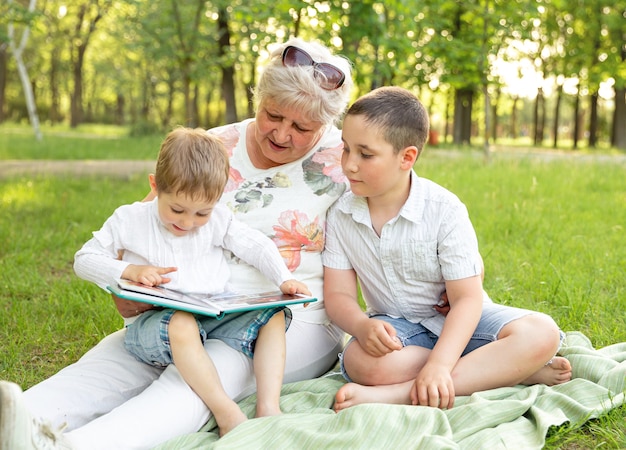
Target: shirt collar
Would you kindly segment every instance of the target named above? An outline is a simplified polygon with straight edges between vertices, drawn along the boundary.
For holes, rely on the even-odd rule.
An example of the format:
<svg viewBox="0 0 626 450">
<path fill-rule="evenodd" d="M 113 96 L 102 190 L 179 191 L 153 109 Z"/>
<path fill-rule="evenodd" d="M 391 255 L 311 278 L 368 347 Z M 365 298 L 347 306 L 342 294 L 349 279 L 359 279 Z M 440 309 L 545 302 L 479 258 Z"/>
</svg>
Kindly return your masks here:
<svg viewBox="0 0 626 450">
<path fill-rule="evenodd" d="M 419 224 L 421 221 L 421 217 L 424 207 L 423 182 L 412 169 L 410 177 L 411 186 L 407 200 L 401 209 L 398 215 L 409 221 Z M 352 215 L 354 222 L 361 223 L 367 225 L 372 224 L 366 199 L 355 195 L 350 191 L 340 198 L 337 205 L 338 209 L 344 213 Z"/>
</svg>

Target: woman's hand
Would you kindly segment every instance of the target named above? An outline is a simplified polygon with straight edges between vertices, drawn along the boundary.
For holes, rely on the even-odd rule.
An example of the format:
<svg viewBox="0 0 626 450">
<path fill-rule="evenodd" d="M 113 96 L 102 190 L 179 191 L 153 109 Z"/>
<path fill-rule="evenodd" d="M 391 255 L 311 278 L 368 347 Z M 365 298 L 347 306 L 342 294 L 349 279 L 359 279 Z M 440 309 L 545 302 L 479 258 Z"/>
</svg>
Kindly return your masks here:
<svg viewBox="0 0 626 450">
<path fill-rule="evenodd" d="M 112 293 L 112 297 L 115 303 L 117 309 L 121 316 L 125 318 L 133 317 L 139 314 L 144 312 L 156 308 L 150 304 L 123 299 L 113 294 Z"/>
<path fill-rule="evenodd" d="M 380 357 L 397 350 L 401 350 L 403 347 L 396 335 L 396 330 L 392 325 L 384 321 L 372 318 L 370 318 L 363 322 L 365 326 L 360 328 L 356 336 L 358 342 L 362 349 L 370 355 L 374 357 Z"/>
<path fill-rule="evenodd" d="M 450 309 L 450 306 L 446 290 L 441 294 L 439 302 L 432 308 L 434 309 L 439 313 L 445 316 L 449 313 Z"/>
</svg>

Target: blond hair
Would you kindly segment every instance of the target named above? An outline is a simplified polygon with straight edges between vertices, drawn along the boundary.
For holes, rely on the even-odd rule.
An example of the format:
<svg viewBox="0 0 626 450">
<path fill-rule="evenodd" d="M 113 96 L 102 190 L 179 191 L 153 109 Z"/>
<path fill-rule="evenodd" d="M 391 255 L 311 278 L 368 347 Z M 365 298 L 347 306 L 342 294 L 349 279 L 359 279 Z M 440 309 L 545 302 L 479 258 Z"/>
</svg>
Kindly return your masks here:
<svg viewBox="0 0 626 450">
<path fill-rule="evenodd" d="M 202 199 L 211 202 L 219 201 L 229 177 L 229 159 L 222 141 L 217 137 L 206 132 L 205 130 L 180 127 L 170 132 L 163 141 L 156 164 L 155 179 L 157 191 L 170 194 L 183 194 L 194 199 Z"/>
</svg>

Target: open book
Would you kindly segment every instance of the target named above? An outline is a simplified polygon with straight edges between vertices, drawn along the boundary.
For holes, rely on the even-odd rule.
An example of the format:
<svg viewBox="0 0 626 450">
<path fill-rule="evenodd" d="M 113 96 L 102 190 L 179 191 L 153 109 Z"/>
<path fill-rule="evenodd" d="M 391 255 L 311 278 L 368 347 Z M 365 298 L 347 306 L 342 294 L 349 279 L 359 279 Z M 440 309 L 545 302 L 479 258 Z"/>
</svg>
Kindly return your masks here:
<svg viewBox="0 0 626 450">
<path fill-rule="evenodd" d="M 115 284 L 107 286 L 108 291 L 123 299 L 147 303 L 162 307 L 186 311 L 193 313 L 220 318 L 229 313 L 284 306 L 293 304 L 310 303 L 317 301 L 316 298 L 298 294 L 292 295 L 277 291 L 249 294 L 241 294 L 229 292 L 215 295 L 188 294 L 158 286 L 152 287 L 124 279 L 118 279 Z"/>
</svg>

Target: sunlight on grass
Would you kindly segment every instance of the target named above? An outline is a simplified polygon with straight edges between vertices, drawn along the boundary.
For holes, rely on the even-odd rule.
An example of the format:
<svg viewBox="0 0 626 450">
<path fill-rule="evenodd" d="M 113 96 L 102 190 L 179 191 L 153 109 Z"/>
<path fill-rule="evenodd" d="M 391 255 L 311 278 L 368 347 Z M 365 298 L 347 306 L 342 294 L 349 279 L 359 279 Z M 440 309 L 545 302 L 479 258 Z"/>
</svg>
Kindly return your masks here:
<svg viewBox="0 0 626 450">
<path fill-rule="evenodd" d="M 107 124 L 82 124 L 74 128 L 65 123 L 57 124 L 53 126 L 43 123 L 40 127 L 41 131 L 44 136 L 53 135 L 87 136 L 91 136 L 101 138 L 109 138 L 127 136 L 129 132 L 128 126 L 122 126 Z M 28 124 L 3 122 L 0 126 L 0 130 L 6 134 L 33 135 L 33 128 Z"/>
<path fill-rule="evenodd" d="M 13 207 L 20 207 L 27 203 L 32 203 L 37 197 L 37 196 L 34 190 L 32 181 L 28 180 L 8 186 L 4 189 L 0 190 L 0 204 L 2 208 Z"/>
<path fill-rule="evenodd" d="M 55 160 L 112 159 L 118 159 L 155 160 L 164 135 L 159 135 L 132 137 L 128 136 L 128 130 L 122 127 L 98 125 L 86 125 L 73 129 L 58 127 L 48 130 L 44 130 L 44 136 L 41 141 L 37 141 L 32 133 L 26 132 L 27 128 L 8 128 L 0 124 L 0 160 L 44 159 Z"/>
</svg>

